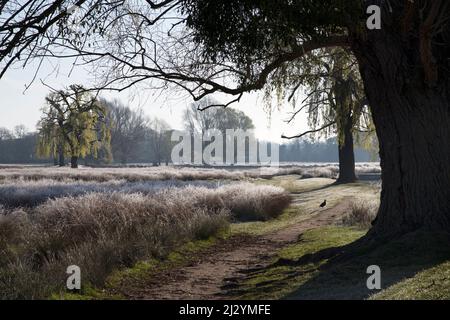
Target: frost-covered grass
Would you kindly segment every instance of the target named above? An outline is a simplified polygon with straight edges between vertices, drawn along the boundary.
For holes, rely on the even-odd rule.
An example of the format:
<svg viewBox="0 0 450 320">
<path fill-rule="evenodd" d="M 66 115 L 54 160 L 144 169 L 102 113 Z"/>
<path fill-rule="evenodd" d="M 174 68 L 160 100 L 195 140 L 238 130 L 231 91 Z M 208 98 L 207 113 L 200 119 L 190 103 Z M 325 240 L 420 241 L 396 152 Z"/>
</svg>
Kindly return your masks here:
<svg viewBox="0 0 450 320">
<path fill-rule="evenodd" d="M 35 181 L 44 179 L 61 181 L 70 180 L 104 182 L 114 180 L 124 180 L 130 182 L 169 180 L 194 181 L 197 180 L 243 180 L 257 178 L 271 178 L 275 176 L 290 175 L 294 174 L 302 177 L 300 178 L 330 178 L 334 179 L 338 176 L 339 170 L 337 163 L 328 165 L 289 165 L 277 167 L 247 168 L 242 167 L 238 168 L 220 169 L 215 168 L 165 167 L 121 168 L 93 168 L 85 167 L 75 170 L 68 168 L 27 166 L 21 167 L 7 167 L 0 168 L 0 182 L 5 182 L 18 180 Z M 380 173 L 381 171 L 379 164 L 362 163 L 356 165 L 356 174 L 369 173 Z"/>
<path fill-rule="evenodd" d="M 282 188 L 268 185 L 256 185 L 249 183 L 240 183 L 236 184 L 231 184 L 220 187 L 216 190 L 201 188 L 189 188 L 186 190 L 192 190 L 191 195 L 199 200 L 202 205 L 213 208 L 223 204 L 231 212 L 233 220 L 244 221 L 262 221 L 272 219 L 280 215 L 291 203 L 291 197 L 289 193 Z"/>
<path fill-rule="evenodd" d="M 284 189 L 272 186 L 258 186 L 248 183 L 239 183 L 222 186 L 215 189 L 202 186 L 190 186 L 160 189 L 150 193 L 128 193 L 115 191 L 104 193 L 92 193 L 49 200 L 35 207 L 10 209 L 0 208 L 0 299 L 15 299 L 48 298 L 52 293 L 64 291 L 66 277 L 65 270 L 70 265 L 78 265 L 82 271 L 84 285 L 102 286 L 112 271 L 131 266 L 138 261 L 145 259 L 163 259 L 171 250 L 189 241 L 208 238 L 227 228 L 230 220 L 268 219 L 278 215 L 290 204 L 290 196 Z"/>
<path fill-rule="evenodd" d="M 229 171 L 220 169 L 198 168 L 159 167 L 137 168 L 93 168 L 85 167 L 74 170 L 66 167 L 62 168 L 56 167 L 26 167 L 22 168 L 0 169 L 0 180 L 37 180 L 48 179 L 62 181 L 69 179 L 73 180 L 102 182 L 114 180 L 125 180 L 129 182 L 168 180 L 179 180 L 184 181 L 217 179 L 224 180 L 240 180 L 245 178 L 244 172 L 238 171 Z"/>
<path fill-rule="evenodd" d="M 67 179 L 62 181 L 49 179 L 35 180 L 30 181 L 21 179 L 9 180 L 0 183 L 0 204 L 6 207 L 32 207 L 40 204 L 50 199 L 54 199 L 67 196 L 78 196 L 94 192 L 99 193 L 104 193 L 119 192 L 127 194 L 134 193 L 150 194 L 162 189 L 169 188 L 180 188 L 188 186 L 202 186 L 212 188 L 219 186 L 222 182 L 202 181 L 182 181 L 176 180 L 148 181 L 130 182 L 123 180 L 112 180 L 104 182 L 88 181 L 83 181 Z"/>
</svg>

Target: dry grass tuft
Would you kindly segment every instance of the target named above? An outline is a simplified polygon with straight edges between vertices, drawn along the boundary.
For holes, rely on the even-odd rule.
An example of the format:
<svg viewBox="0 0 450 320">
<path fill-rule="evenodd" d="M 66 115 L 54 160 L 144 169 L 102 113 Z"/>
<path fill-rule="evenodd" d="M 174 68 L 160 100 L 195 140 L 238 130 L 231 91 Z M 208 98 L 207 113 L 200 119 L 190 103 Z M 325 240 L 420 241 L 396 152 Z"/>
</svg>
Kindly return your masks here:
<svg viewBox="0 0 450 320">
<path fill-rule="evenodd" d="M 379 201 L 372 200 L 374 201 L 356 201 L 352 203 L 352 209 L 351 213 L 343 218 L 342 223 L 347 226 L 356 226 L 365 229 L 369 229 L 373 220 L 374 220 L 377 214 L 379 206 Z"/>
<path fill-rule="evenodd" d="M 311 178 L 325 178 L 336 179 L 338 175 L 340 169 L 336 166 L 317 166 L 319 167 L 306 168 L 302 174 L 302 179 Z"/>
<path fill-rule="evenodd" d="M 248 183 L 242 183 L 223 186 L 218 191 L 222 196 L 227 207 L 232 213 L 234 218 L 241 221 L 262 220 L 268 220 L 276 217 L 282 213 L 284 209 L 288 207 L 291 202 L 291 195 L 282 188 L 268 185 L 258 185 L 258 186 Z"/>
</svg>

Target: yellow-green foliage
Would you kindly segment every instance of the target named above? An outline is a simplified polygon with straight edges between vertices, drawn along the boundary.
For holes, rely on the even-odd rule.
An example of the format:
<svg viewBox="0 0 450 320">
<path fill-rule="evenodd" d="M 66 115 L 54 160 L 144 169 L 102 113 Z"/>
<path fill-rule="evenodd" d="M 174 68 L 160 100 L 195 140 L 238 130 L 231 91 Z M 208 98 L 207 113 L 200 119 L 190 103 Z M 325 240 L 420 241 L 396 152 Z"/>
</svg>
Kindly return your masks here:
<svg viewBox="0 0 450 320">
<path fill-rule="evenodd" d="M 43 109 L 44 115 L 39 123 L 39 138 L 37 150 L 37 154 L 43 157 L 56 156 L 61 148 L 65 155 L 73 157 L 83 157 L 90 155 L 97 157 L 98 151 L 102 148 L 108 151 L 110 148 L 110 131 L 105 121 L 105 110 L 98 100 L 85 90 L 82 86 L 76 85 L 71 85 L 68 90 L 63 90 L 49 94 L 46 98 L 46 105 Z"/>
</svg>

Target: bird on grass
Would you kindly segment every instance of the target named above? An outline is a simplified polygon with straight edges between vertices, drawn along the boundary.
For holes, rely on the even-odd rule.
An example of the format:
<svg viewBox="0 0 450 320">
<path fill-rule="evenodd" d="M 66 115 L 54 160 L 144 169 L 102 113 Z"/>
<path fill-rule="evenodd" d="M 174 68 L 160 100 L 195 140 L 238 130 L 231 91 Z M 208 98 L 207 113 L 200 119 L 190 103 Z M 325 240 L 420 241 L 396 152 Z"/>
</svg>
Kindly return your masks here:
<svg viewBox="0 0 450 320">
<path fill-rule="evenodd" d="M 326 204 L 326 200 L 323 200 L 325 201 L 321 203 L 320 206 L 321 208 L 325 207 L 327 203 Z"/>
</svg>

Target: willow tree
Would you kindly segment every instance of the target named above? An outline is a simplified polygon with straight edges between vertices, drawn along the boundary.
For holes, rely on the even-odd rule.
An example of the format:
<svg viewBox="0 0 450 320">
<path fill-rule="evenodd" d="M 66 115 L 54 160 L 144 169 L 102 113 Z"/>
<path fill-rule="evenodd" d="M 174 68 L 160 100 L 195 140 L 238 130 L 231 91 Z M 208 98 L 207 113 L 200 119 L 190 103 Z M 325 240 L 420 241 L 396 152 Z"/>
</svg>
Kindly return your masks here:
<svg viewBox="0 0 450 320">
<path fill-rule="evenodd" d="M 291 123 L 297 116 L 303 112 L 307 113 L 308 123 L 311 130 L 289 137 L 282 135 L 287 139 L 300 138 L 309 134 L 312 138 L 329 137 L 337 134 L 339 161 L 339 172 L 338 183 L 348 183 L 356 181 L 354 147 L 355 139 L 359 145 L 370 149 L 369 142 L 374 130 L 363 87 L 355 59 L 348 51 L 340 49 L 332 50 L 321 50 L 309 55 L 297 62 L 281 68 L 275 72 L 272 80 L 266 87 L 266 96 L 275 90 L 282 93 L 281 98 L 286 99 L 293 105 L 293 111 L 291 117 L 286 122 Z M 301 99 L 299 104 L 297 99 Z"/>
<path fill-rule="evenodd" d="M 62 90 L 50 93 L 46 98 L 46 105 L 43 109 L 44 116 L 41 119 L 38 125 L 39 129 L 38 152 L 39 156 L 54 156 L 59 155 L 60 159 L 65 155 L 70 156 L 72 168 L 78 168 L 78 158 L 90 155 L 96 157 L 99 150 L 104 146 L 109 146 L 110 140 L 110 133 L 105 120 L 105 110 L 101 103 L 81 86 L 77 85 L 71 85 L 68 90 Z"/>
</svg>

